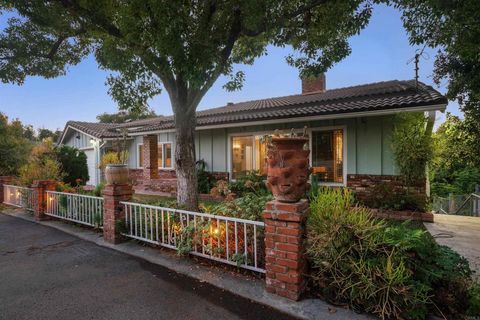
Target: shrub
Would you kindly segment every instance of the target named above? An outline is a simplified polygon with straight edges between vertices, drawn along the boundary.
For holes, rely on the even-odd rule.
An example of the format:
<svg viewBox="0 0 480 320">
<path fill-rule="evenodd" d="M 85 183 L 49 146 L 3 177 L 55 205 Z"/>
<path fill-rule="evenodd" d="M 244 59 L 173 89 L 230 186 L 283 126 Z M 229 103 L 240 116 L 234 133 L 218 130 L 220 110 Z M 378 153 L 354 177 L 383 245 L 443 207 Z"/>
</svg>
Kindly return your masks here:
<svg viewBox="0 0 480 320">
<path fill-rule="evenodd" d="M 93 192 L 94 196 L 100 197 L 102 196 L 102 192 L 104 188 L 104 183 L 100 183 L 94 188 Z"/>
<path fill-rule="evenodd" d="M 251 220 L 261 220 L 263 216 L 261 216 L 267 202 L 274 198 L 270 195 L 257 195 L 253 193 L 247 193 L 242 197 L 215 205 L 209 206 L 203 206 L 203 211 L 214 214 L 239 218 Z"/>
<path fill-rule="evenodd" d="M 249 192 L 252 192 L 258 195 L 264 195 L 269 193 L 265 184 L 264 180 L 264 176 L 260 175 L 259 171 L 253 170 L 252 171 L 248 171 L 238 177 L 237 177 L 236 181 L 230 183 L 229 188 L 230 190 L 240 196 Z"/>
<path fill-rule="evenodd" d="M 373 218 L 369 209 L 354 205 L 352 193 L 346 189 L 337 189 L 323 188 L 311 203 L 311 213 L 308 219 L 307 252 L 311 266 L 311 280 L 312 289 L 331 302 L 348 304 L 354 308 L 375 314 L 383 319 L 390 318 L 424 319 L 430 311 L 459 319 L 464 318 L 466 311 L 477 312 L 478 290 L 471 283 L 471 271 L 466 260 L 450 249 L 437 245 L 434 241 L 424 230 L 412 227 L 409 222 L 401 223 L 387 223 Z"/>
<path fill-rule="evenodd" d="M 129 156 L 128 151 L 124 150 L 126 151 L 120 152 L 110 151 L 102 155 L 100 163 L 100 169 L 104 170 L 107 165 L 112 164 L 125 164 L 128 159 Z"/>
<path fill-rule="evenodd" d="M 19 180 L 22 185 L 31 185 L 34 180 L 61 180 L 63 174 L 60 163 L 57 161 L 53 146 L 53 142 L 46 140 L 32 149 L 28 163 L 20 168 L 19 173 L 20 173 Z"/>
<path fill-rule="evenodd" d="M 424 195 L 415 194 L 395 189 L 391 184 L 385 183 L 381 183 L 376 185 L 371 189 L 369 197 L 363 201 L 363 204 L 371 208 L 402 210 L 425 211 L 427 201 Z"/>
<path fill-rule="evenodd" d="M 87 157 L 85 153 L 73 147 L 67 146 L 62 146 L 55 149 L 56 156 L 62 167 L 62 169 L 65 174 L 63 178 L 63 181 L 72 185 L 77 185 L 77 179 L 80 179 L 80 184 L 84 185 L 89 179 L 87 160 Z"/>
<path fill-rule="evenodd" d="M 201 193 L 208 194 L 213 187 L 215 186 L 216 182 L 216 178 L 209 172 L 206 169 L 207 166 L 205 161 L 203 160 L 198 160 L 196 163 L 197 174 L 198 188 L 199 193 Z"/>
</svg>

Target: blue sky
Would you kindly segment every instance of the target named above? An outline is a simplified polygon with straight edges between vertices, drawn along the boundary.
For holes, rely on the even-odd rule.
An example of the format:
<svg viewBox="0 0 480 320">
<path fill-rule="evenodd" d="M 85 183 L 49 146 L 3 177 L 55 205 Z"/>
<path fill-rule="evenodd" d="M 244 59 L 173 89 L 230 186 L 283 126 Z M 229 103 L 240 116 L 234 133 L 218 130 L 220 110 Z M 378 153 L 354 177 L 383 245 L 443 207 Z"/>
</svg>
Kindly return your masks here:
<svg viewBox="0 0 480 320">
<path fill-rule="evenodd" d="M 94 59 L 90 57 L 78 65 L 70 68 L 66 76 L 48 80 L 37 77 L 28 78 L 23 86 L 0 84 L 0 111 L 12 118 L 18 118 L 23 122 L 38 128 L 42 127 L 52 129 L 63 128 L 67 120 L 88 121 L 96 121 L 95 116 L 104 112 L 115 112 L 117 108 L 115 102 L 108 96 L 105 81 L 108 72 L 99 70 Z M 377 6 L 369 25 L 361 34 L 350 39 L 352 54 L 327 72 L 327 89 L 395 79 L 412 79 L 414 75 L 414 63 L 407 64 L 418 48 L 410 46 L 400 19 L 400 15 L 395 9 L 384 6 Z M 288 48 L 270 48 L 268 55 L 257 60 L 253 66 L 240 66 L 246 75 L 246 83 L 240 92 L 226 92 L 222 89 L 225 79 L 220 78 L 200 103 L 199 109 L 205 109 L 224 105 L 228 102 L 235 102 L 301 93 L 301 88 L 297 70 L 287 65 L 284 58 L 292 50 Z M 420 60 L 420 80 L 433 86 L 432 73 L 435 50 L 424 50 L 430 58 Z M 167 94 L 163 93 L 150 102 L 151 107 L 159 114 L 172 114 Z M 447 111 L 460 115 L 457 102 L 450 102 Z M 437 114 L 437 126 L 445 119 L 445 114 Z M 0 17 L 0 29 L 5 27 L 5 16 Z M 445 89 L 445 83 L 438 90 L 443 93 Z"/>
</svg>

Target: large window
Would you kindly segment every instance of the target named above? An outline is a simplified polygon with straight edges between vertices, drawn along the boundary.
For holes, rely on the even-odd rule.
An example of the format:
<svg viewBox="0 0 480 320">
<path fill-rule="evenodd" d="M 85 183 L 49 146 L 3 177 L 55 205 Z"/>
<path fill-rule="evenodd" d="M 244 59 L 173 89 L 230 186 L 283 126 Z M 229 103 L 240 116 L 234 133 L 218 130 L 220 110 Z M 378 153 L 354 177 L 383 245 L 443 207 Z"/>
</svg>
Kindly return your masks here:
<svg viewBox="0 0 480 320">
<path fill-rule="evenodd" d="M 172 143 L 168 142 L 169 143 L 159 143 L 158 146 L 158 167 L 161 169 L 166 168 L 166 169 L 174 167 L 172 165 Z M 138 159 L 137 167 L 142 169 L 143 165 L 143 155 L 144 149 L 143 144 L 139 144 L 137 154 L 138 154 L 137 161 Z"/>
<path fill-rule="evenodd" d="M 138 144 L 137 155 L 137 166 L 138 168 L 142 168 L 143 166 L 143 144 Z"/>
<path fill-rule="evenodd" d="M 266 157 L 266 148 L 265 144 L 261 142 L 261 136 L 239 136 L 231 138 L 232 154 L 232 178 L 234 179 L 248 171 L 255 170 L 259 171 L 259 174 L 266 175 L 265 157 Z"/>
<path fill-rule="evenodd" d="M 158 167 L 161 168 L 172 168 L 172 143 L 159 143 L 158 146 Z"/>
<path fill-rule="evenodd" d="M 342 129 L 335 129 L 337 130 L 319 131 L 312 131 L 312 160 L 313 174 L 317 176 L 319 182 L 340 183 L 344 183 L 344 135 Z"/>
</svg>

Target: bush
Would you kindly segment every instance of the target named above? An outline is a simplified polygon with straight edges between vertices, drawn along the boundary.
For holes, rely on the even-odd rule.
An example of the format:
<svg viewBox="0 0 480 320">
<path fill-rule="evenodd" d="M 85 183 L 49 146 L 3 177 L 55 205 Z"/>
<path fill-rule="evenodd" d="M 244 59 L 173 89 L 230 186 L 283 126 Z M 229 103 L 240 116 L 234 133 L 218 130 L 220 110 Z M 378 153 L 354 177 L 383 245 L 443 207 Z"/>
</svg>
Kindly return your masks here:
<svg viewBox="0 0 480 320">
<path fill-rule="evenodd" d="M 57 161 L 53 146 L 53 142 L 46 140 L 32 149 L 28 163 L 20 168 L 19 173 L 20 173 L 19 180 L 22 185 L 30 186 L 34 180 L 61 180 L 63 174 L 60 163 Z"/>
<path fill-rule="evenodd" d="M 307 252 L 311 266 L 311 280 L 312 290 L 333 303 L 347 303 L 353 308 L 372 313 L 383 319 L 390 318 L 423 319 L 431 312 L 459 319 L 464 318 L 467 311 L 476 312 L 478 305 L 478 288 L 471 285 L 471 271 L 466 260 L 450 249 L 437 245 L 434 241 L 424 230 L 412 227 L 409 222 L 388 224 L 382 220 L 374 219 L 369 209 L 354 205 L 352 193 L 346 189 L 337 189 L 323 188 L 311 203 L 311 213 L 308 219 Z"/>
<path fill-rule="evenodd" d="M 62 146 L 55 149 L 57 159 L 60 163 L 65 174 L 63 178 L 64 182 L 72 185 L 76 185 L 79 178 L 81 185 L 85 185 L 89 178 L 87 162 L 87 157 L 85 153 L 73 147 L 67 146 Z"/>
<path fill-rule="evenodd" d="M 253 171 L 248 171 L 236 178 L 236 181 L 230 183 L 229 188 L 232 192 L 236 193 L 239 197 L 247 193 L 252 192 L 258 195 L 264 195 L 269 194 L 269 192 L 264 181 L 264 176 L 260 175 L 259 171 L 251 170 Z"/>
<path fill-rule="evenodd" d="M 394 188 L 391 184 L 381 183 L 374 186 L 371 190 L 368 199 L 364 200 L 363 204 L 371 208 L 401 210 L 425 211 L 427 202 L 425 196 L 398 190 Z"/>
<path fill-rule="evenodd" d="M 198 160 L 196 163 L 197 174 L 198 188 L 199 193 L 208 194 L 209 194 L 211 189 L 215 186 L 216 182 L 216 178 L 211 173 L 206 170 L 206 162 L 203 160 Z"/>
<path fill-rule="evenodd" d="M 274 198 L 270 195 L 257 195 L 253 193 L 246 193 L 243 197 L 235 199 L 231 201 L 224 202 L 216 205 L 208 206 L 203 206 L 202 211 L 213 214 L 232 217 L 251 220 L 262 220 L 262 213 L 265 207 L 266 203 Z"/>
</svg>

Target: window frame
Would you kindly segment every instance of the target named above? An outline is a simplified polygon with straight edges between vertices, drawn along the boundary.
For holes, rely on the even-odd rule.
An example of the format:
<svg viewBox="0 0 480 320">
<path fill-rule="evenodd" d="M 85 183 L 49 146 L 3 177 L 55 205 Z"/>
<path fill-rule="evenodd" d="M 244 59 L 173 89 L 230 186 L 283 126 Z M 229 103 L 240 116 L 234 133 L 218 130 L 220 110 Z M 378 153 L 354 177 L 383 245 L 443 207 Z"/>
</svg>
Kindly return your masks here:
<svg viewBox="0 0 480 320">
<path fill-rule="evenodd" d="M 139 163 L 140 161 L 140 146 L 144 147 L 143 146 L 143 143 L 137 143 L 136 152 L 136 168 L 139 169 L 143 169 L 143 164 Z"/>
<path fill-rule="evenodd" d="M 158 148 L 162 147 L 162 166 L 159 166 L 158 169 L 165 170 L 174 169 L 174 155 L 173 142 L 169 141 L 164 141 L 166 142 L 158 142 Z M 169 167 L 165 166 L 166 160 L 165 154 L 166 154 L 165 150 L 166 150 L 165 146 L 166 144 L 170 144 L 171 146 L 171 166 Z"/>
<path fill-rule="evenodd" d="M 268 134 L 273 134 L 277 128 L 272 130 L 255 131 L 249 132 L 229 133 L 227 136 L 227 168 L 229 176 L 229 181 L 237 181 L 233 177 L 233 146 L 232 141 L 233 137 L 246 137 L 251 136 L 255 146 L 255 142 L 254 140 L 255 136 L 262 136 Z M 278 129 L 279 133 L 286 134 L 292 132 L 292 129 Z M 296 133 L 303 133 L 303 128 L 297 128 L 293 130 Z M 256 148 L 253 148 L 253 159 L 255 163 L 256 152 L 257 154 Z M 258 170 L 257 168 L 253 170 Z"/>
<path fill-rule="evenodd" d="M 342 130 L 343 138 L 342 137 L 343 147 L 343 169 L 342 167 L 343 183 L 335 182 L 323 182 L 319 181 L 318 184 L 324 186 L 343 186 L 343 187 L 347 185 L 347 160 L 348 162 L 347 155 L 347 125 L 340 125 L 338 126 L 316 127 L 308 129 L 309 140 L 310 158 L 309 156 L 310 167 L 314 166 L 313 165 L 313 159 L 312 155 L 313 151 L 313 132 L 326 131 Z"/>
</svg>

